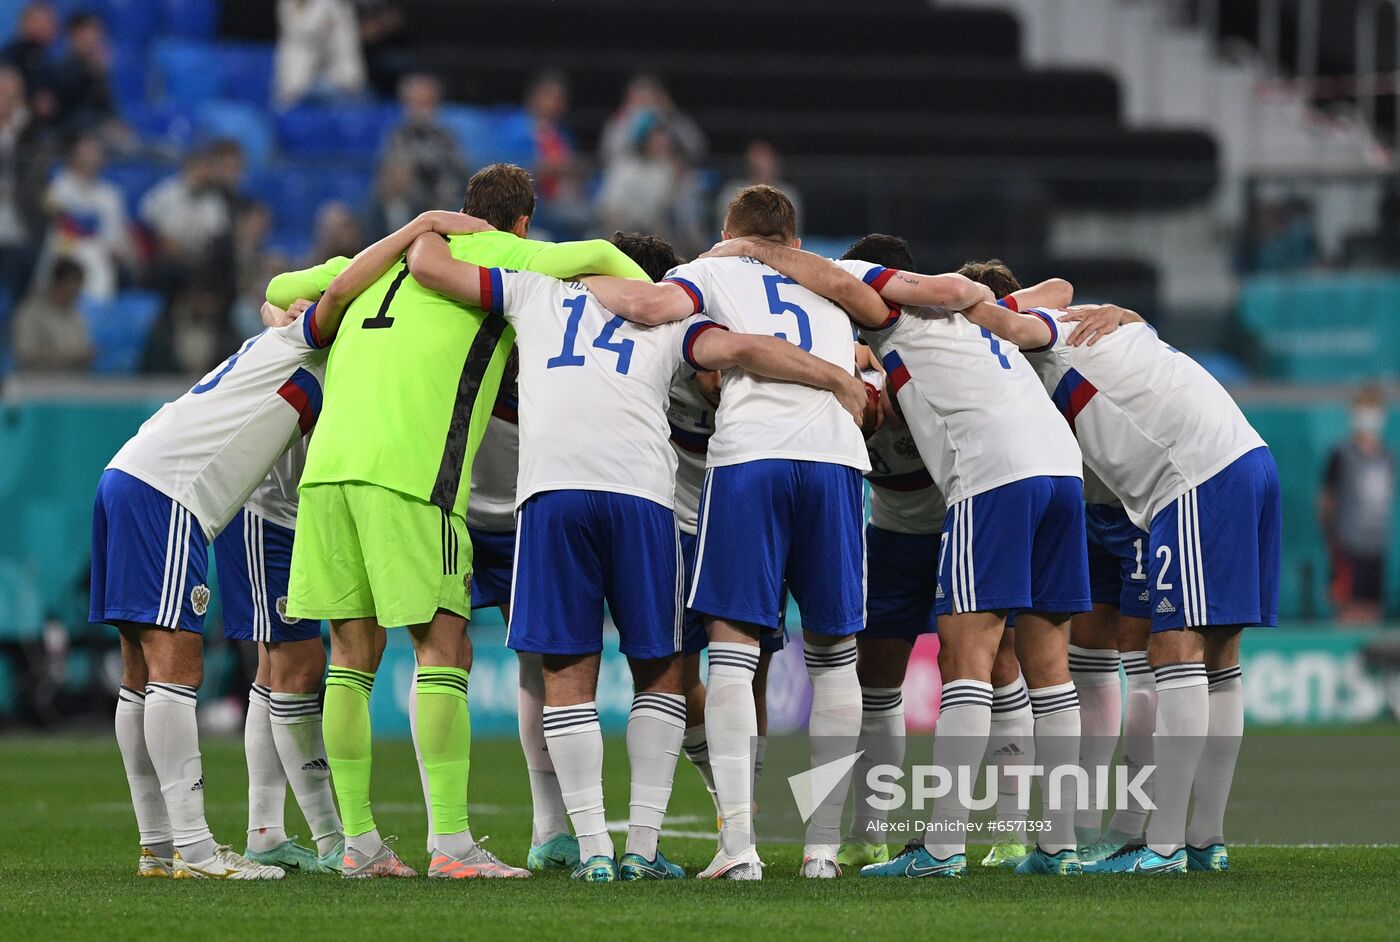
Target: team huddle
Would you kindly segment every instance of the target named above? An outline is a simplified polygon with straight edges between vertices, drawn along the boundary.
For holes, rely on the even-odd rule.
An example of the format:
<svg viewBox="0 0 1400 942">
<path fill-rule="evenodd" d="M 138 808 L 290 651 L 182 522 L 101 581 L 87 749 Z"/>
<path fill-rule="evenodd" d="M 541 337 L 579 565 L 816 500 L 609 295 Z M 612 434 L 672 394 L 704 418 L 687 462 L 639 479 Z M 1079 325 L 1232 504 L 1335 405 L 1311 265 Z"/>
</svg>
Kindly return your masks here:
<svg viewBox="0 0 1400 942">
<path fill-rule="evenodd" d="M 813 767 L 860 750 L 848 780 L 807 821 L 801 877 L 964 877 L 970 809 L 955 791 L 936 799 L 924 834 L 893 852 L 869 772 L 905 760 L 903 678 L 918 635 L 938 631 L 942 693 L 932 761 L 948 769 L 1018 764 L 1099 769 L 1112 763 L 1120 733 L 1128 770 L 1153 766 L 1150 807 L 1120 806 L 1105 825 L 1102 804 L 1047 799 L 1037 828 L 1009 791 L 997 796 L 1000 840 L 981 863 L 1029 874 L 1227 870 L 1224 818 L 1243 720 L 1238 644 L 1242 627 L 1276 624 L 1281 527 L 1278 475 L 1269 451 L 1222 386 L 1133 312 L 1111 305 L 1073 305 L 1073 286 L 1057 278 L 1024 288 L 1002 262 L 967 263 L 959 273 L 920 275 L 903 239 L 870 234 L 835 261 L 801 250 L 792 203 L 773 186 L 746 187 L 727 206 L 722 243 L 690 263 L 653 235 L 550 245 L 528 239 L 535 193 L 525 170 L 497 163 L 471 178 L 462 212 L 429 212 L 358 254 L 273 278 L 263 313 L 267 329 L 143 425 L 102 474 L 94 512 L 91 620 L 119 628 L 125 667 L 115 723 L 140 835 L 139 876 L 278 880 L 288 871 L 339 873 L 348 878 L 416 876 L 377 828 L 371 796 L 370 698 L 388 630 L 408 630 L 418 664 L 409 709 L 428 816 L 429 878 L 518 878 L 556 868 L 588 881 L 684 878 L 658 845 L 681 752 L 703 777 L 721 821 L 716 855 L 699 879 L 761 880 L 752 798 L 763 764 L 767 664 L 788 639 L 783 614 L 795 602 L 813 697 L 809 725 Z M 526 868 L 506 863 L 473 838 L 469 823 L 471 609 L 498 606 L 519 661 L 519 724 L 534 808 Z M 249 779 L 248 844 L 243 854 L 215 841 L 206 822 L 195 710 L 212 543 L 227 637 L 258 645 L 245 734 Z M 635 682 L 625 741 L 632 776 L 627 836 L 620 856 L 604 819 L 603 739 L 595 706 L 607 610 Z M 314 849 L 288 839 L 282 812 L 289 785 L 313 833 Z M 320 637 L 330 621 L 330 665 Z"/>
</svg>

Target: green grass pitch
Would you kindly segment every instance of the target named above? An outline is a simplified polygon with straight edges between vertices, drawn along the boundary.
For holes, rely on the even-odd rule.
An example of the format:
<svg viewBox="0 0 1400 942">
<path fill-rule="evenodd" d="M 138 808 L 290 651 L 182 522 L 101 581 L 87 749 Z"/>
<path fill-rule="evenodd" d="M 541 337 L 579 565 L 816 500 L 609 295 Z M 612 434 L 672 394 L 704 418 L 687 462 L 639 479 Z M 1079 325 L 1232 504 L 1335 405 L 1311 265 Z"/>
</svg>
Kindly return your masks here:
<svg viewBox="0 0 1400 942">
<path fill-rule="evenodd" d="M 1052 938 L 1245 939 L 1394 938 L 1400 914 L 1396 883 L 1400 849 L 1352 847 L 1294 849 L 1233 847 L 1234 872 L 1159 878 L 1112 876 L 1066 879 L 1022 877 L 976 868 L 964 881 L 802 881 L 795 877 L 800 847 L 761 846 L 768 868 L 763 884 L 574 884 L 561 874 L 538 875 L 527 881 L 342 881 L 333 877 L 293 876 L 272 885 L 135 879 L 136 836 L 115 744 L 110 738 L 0 739 L 0 786 L 4 795 L 0 848 L 0 925 L 5 939 L 181 938 L 193 940 L 512 939 L 866 939 L 957 934 L 963 939 Z M 518 745 L 506 740 L 476 743 L 472 771 L 473 831 L 507 861 L 523 864 L 529 837 L 529 790 Z M 412 866 L 424 866 L 424 824 L 417 775 L 408 743 L 392 742 L 375 749 L 375 795 L 381 832 L 400 835 L 399 848 Z M 204 745 L 208 811 L 216 836 L 242 850 L 245 781 L 240 742 L 216 739 Z M 713 830 L 713 810 L 695 772 L 681 759 L 671 811 L 677 831 L 694 834 Z M 623 743 L 613 739 L 608 748 L 609 818 L 625 818 L 627 777 Z M 709 863 L 714 838 L 662 836 L 666 853 L 693 873 Z M 306 833 L 289 795 L 289 831 Z"/>
</svg>

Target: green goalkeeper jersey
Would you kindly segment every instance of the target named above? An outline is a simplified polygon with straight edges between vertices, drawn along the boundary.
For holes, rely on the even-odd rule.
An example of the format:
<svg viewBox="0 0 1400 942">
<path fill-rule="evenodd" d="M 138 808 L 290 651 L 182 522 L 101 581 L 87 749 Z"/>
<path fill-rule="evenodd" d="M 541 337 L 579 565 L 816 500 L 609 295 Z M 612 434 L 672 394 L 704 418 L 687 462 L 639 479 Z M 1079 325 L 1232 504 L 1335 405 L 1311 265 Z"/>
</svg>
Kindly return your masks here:
<svg viewBox="0 0 1400 942">
<path fill-rule="evenodd" d="M 465 516 L 471 467 L 495 400 L 515 333 L 502 318 L 420 287 L 401 261 L 353 301 L 347 310 L 328 359 L 324 399 L 301 484 L 364 482 L 391 489 L 434 504 L 447 511 Z M 485 267 L 502 267 L 566 278 L 592 273 L 646 279 L 645 273 L 615 246 L 603 240 L 556 244 L 521 239 L 508 232 L 490 231 L 449 238 L 452 256 Z"/>
</svg>

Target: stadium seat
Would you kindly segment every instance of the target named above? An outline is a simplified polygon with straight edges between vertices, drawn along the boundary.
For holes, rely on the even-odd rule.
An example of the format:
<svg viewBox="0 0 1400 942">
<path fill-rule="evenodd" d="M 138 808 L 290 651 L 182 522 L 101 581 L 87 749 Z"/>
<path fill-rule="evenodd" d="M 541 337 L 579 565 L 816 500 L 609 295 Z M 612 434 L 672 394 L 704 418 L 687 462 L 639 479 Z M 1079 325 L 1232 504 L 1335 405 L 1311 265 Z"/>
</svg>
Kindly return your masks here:
<svg viewBox="0 0 1400 942">
<path fill-rule="evenodd" d="M 152 54 L 161 92 L 166 100 L 190 107 L 219 96 L 222 83 L 222 69 L 214 45 L 204 42 L 185 40 L 162 40 L 156 44 Z"/>
<path fill-rule="evenodd" d="M 128 44 L 143 50 L 151 40 L 162 33 L 162 11 L 159 5 L 151 0 L 100 0 L 87 6 L 95 9 L 102 18 L 110 38 L 119 44 Z"/>
<path fill-rule="evenodd" d="M 119 110 L 124 114 L 133 107 L 138 107 L 146 101 L 148 93 L 148 61 L 144 46 L 134 42 L 120 42 L 113 45 L 109 80 L 119 106 Z"/>
<path fill-rule="evenodd" d="M 271 120 L 264 109 L 244 101 L 218 100 L 206 102 L 198 110 L 198 126 L 201 136 L 208 138 L 231 138 L 242 146 L 251 167 L 258 167 L 264 164 L 273 156 L 275 149 L 275 136 Z"/>
<path fill-rule="evenodd" d="M 200 39 L 207 39 L 216 35 L 219 18 L 219 0 L 160 0 L 159 6 L 163 15 L 163 31 L 172 36 Z M 153 7 L 157 6 L 156 0 L 134 0 Z"/>
<path fill-rule="evenodd" d="M 125 120 L 142 140 L 158 149 L 179 152 L 187 150 L 193 143 L 196 129 L 193 117 L 185 107 L 169 102 L 160 104 L 133 103 L 124 108 L 123 115 Z"/>
<path fill-rule="evenodd" d="M 118 374 L 135 372 L 140 363 L 150 330 L 160 312 L 162 301 L 160 295 L 149 292 L 124 292 L 107 302 L 87 301 L 83 306 L 92 342 L 97 354 L 93 369 L 99 374 Z"/>
<path fill-rule="evenodd" d="M 122 190 L 130 214 L 135 214 L 141 200 L 154 185 L 177 170 L 176 166 L 171 163 L 141 159 L 130 159 L 109 163 L 103 170 L 102 177 L 114 183 Z"/>
<path fill-rule="evenodd" d="M 216 47 L 221 73 L 221 93 L 224 98 L 248 102 L 267 109 L 271 100 L 274 69 L 274 47 L 268 43 L 220 42 Z"/>
<path fill-rule="evenodd" d="M 480 166 L 491 162 L 487 156 L 496 152 L 495 125 L 487 109 L 455 104 L 446 104 L 439 110 L 439 121 L 455 135 L 465 157 L 471 166 Z"/>
</svg>

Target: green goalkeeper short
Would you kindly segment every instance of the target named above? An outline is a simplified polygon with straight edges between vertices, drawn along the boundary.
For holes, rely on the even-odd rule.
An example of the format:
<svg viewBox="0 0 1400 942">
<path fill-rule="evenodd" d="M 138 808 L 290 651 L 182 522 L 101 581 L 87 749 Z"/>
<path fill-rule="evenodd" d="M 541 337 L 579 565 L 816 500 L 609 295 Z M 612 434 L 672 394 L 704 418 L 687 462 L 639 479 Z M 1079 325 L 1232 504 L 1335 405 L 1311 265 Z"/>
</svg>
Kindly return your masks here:
<svg viewBox="0 0 1400 942">
<path fill-rule="evenodd" d="M 471 548 L 464 520 L 430 503 L 379 486 L 362 483 L 323 483 L 301 487 L 286 613 L 291 617 L 335 620 L 374 617 L 384 628 L 428 623 L 439 609 L 470 617 Z"/>
</svg>

